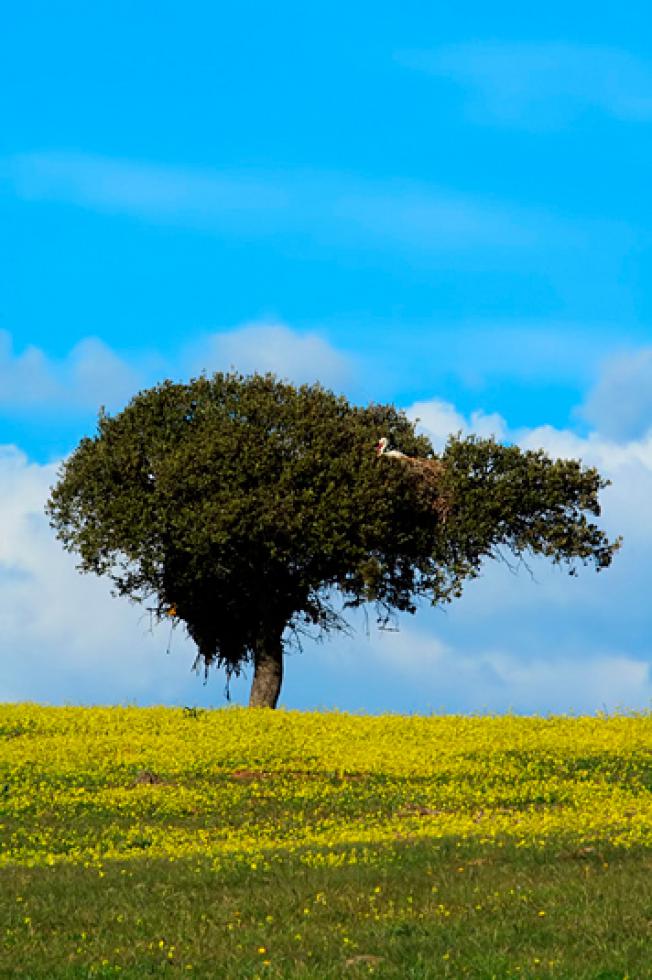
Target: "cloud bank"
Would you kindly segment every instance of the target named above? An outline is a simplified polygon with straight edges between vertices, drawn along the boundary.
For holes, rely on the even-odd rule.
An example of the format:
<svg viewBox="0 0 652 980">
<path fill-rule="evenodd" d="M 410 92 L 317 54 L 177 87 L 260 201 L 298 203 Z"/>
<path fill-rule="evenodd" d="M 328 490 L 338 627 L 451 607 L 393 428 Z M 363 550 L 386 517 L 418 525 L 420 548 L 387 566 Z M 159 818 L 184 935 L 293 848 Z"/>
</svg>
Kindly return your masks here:
<svg viewBox="0 0 652 980">
<path fill-rule="evenodd" d="M 603 364 L 599 379 L 588 395 L 578 413 L 598 430 L 614 439 L 641 438 L 652 426 L 652 348 L 647 347 L 613 356 Z"/>
<path fill-rule="evenodd" d="M 494 437 L 499 441 L 505 438 L 507 431 L 507 422 L 497 413 L 486 414 L 481 410 L 474 411 L 468 420 L 451 404 L 439 399 L 432 399 L 427 401 L 416 402 L 408 410 L 409 417 L 419 423 L 419 430 L 428 436 L 437 452 L 442 451 L 450 435 L 460 433 L 465 436 L 474 433 L 483 438 Z"/>
<path fill-rule="evenodd" d="M 31 346 L 20 353 L 14 352 L 10 333 L 0 329 L 0 410 L 6 412 L 41 411 L 46 407 L 60 411 L 81 412 L 96 408 L 101 404 L 111 407 L 122 404 L 144 382 L 146 371 L 144 366 L 134 365 L 118 355 L 101 340 L 92 337 L 79 341 L 64 358 L 58 359 L 47 356 L 41 349 Z"/>
<path fill-rule="evenodd" d="M 43 350 L 32 346 L 21 352 L 14 352 L 11 335 L 6 331 L 0 331 L 0 413 L 12 417 L 54 411 L 60 414 L 83 416 L 91 412 L 95 415 L 101 404 L 111 411 L 119 410 L 141 388 L 157 383 L 164 376 L 177 380 L 187 380 L 190 376 L 234 369 L 243 373 L 271 371 L 295 383 L 321 381 L 336 388 L 346 385 L 352 377 L 353 365 L 351 359 L 331 346 L 320 333 L 296 331 L 281 323 L 260 321 L 229 330 L 206 332 L 200 340 L 186 343 L 166 358 L 154 351 L 145 351 L 135 358 L 121 355 L 96 338 L 87 338 L 79 342 L 62 358 L 49 357 Z"/>
<path fill-rule="evenodd" d="M 328 386 L 341 387 L 351 379 L 353 373 L 350 359 L 335 349 L 320 334 L 296 332 L 281 322 L 247 324 L 233 331 L 213 333 L 197 344 L 195 349 L 190 348 L 183 357 L 191 364 L 192 373 L 233 368 L 242 373 L 271 372 L 284 379 L 289 379 L 296 383 L 310 383 L 318 380 Z"/>
</svg>

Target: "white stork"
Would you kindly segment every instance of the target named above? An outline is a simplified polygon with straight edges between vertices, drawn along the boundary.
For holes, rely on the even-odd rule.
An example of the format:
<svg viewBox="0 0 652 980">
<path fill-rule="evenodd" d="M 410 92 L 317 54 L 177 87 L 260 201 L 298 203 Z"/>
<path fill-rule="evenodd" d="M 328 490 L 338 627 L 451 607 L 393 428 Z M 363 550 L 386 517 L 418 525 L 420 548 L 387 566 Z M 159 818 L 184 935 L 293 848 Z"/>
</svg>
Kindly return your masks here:
<svg viewBox="0 0 652 980">
<path fill-rule="evenodd" d="M 408 459 L 407 455 L 395 449 L 388 449 L 389 441 L 387 437 L 381 437 L 376 445 L 376 454 L 378 457 L 383 456 Z"/>
</svg>

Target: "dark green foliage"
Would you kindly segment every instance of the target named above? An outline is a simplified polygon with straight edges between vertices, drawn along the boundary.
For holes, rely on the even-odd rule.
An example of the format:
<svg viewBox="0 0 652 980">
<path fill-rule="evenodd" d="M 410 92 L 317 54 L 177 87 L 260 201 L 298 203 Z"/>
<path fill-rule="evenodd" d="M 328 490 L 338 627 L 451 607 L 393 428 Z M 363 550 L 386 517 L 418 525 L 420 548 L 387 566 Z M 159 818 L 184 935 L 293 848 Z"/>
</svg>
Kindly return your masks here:
<svg viewBox="0 0 652 980">
<path fill-rule="evenodd" d="M 598 571 L 609 566 L 621 540 L 611 543 L 600 529 L 588 520 L 586 513 L 600 516 L 599 491 L 609 485 L 594 468 L 583 468 L 579 461 L 570 459 L 553 460 L 542 451 L 524 451 L 514 445 L 506 446 L 498 444 L 492 439 L 471 438 L 451 438 L 442 457 L 446 475 L 442 482 L 454 501 L 451 517 L 446 526 L 443 541 L 446 566 L 454 569 L 459 580 L 477 574 L 483 557 L 502 557 L 501 546 L 518 559 L 527 553 L 546 556 L 555 562 L 568 564 L 571 576 L 576 574 L 575 560 L 595 564 Z"/>
<path fill-rule="evenodd" d="M 451 438 L 442 457 L 445 471 L 437 486 L 407 461 L 375 457 L 374 446 L 380 435 L 388 435 L 409 457 L 433 458 L 432 446 L 394 406 L 356 407 L 318 385 L 296 388 L 269 375 L 244 377 L 232 372 L 177 385 L 168 381 L 141 393 L 115 418 L 101 412 L 96 436 L 84 439 L 63 467 L 47 506 L 50 519 L 65 547 L 80 554 L 80 569 L 110 576 L 117 593 L 136 601 L 153 601 L 157 616 L 171 615 L 185 623 L 206 668 L 214 662 L 235 674 L 257 649 L 289 627 L 343 628 L 345 622 L 332 603 L 337 592 L 350 607 L 372 601 L 383 618 L 394 610 L 413 611 L 420 595 L 440 603 L 460 594 L 464 581 L 502 546 L 518 556 L 528 552 L 544 554 L 556 561 L 591 560 L 600 568 L 609 564 L 616 548 L 583 513 L 599 514 L 598 492 L 605 484 L 594 469 L 478 439 Z"/>
</svg>

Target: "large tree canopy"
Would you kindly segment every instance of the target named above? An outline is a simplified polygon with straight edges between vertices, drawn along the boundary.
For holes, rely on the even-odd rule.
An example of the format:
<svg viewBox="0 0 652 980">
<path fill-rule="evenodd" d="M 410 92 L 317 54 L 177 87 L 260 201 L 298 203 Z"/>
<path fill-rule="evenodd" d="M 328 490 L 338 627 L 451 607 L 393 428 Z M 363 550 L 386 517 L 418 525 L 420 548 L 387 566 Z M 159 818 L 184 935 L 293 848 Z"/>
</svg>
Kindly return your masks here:
<svg viewBox="0 0 652 980">
<path fill-rule="evenodd" d="M 437 467 L 430 442 L 392 405 L 354 406 L 319 385 L 295 387 L 268 376 L 229 373 L 178 384 L 168 381 L 140 393 L 114 418 L 101 411 L 96 436 L 84 439 L 63 466 L 46 508 L 63 546 L 80 555 L 79 569 L 109 576 L 117 593 L 138 602 L 151 602 L 157 615 L 182 621 L 198 647 L 198 664 L 224 666 L 228 677 L 250 661 L 255 666 L 250 704 L 276 706 L 282 678 L 283 633 L 312 626 L 321 631 L 345 627 L 344 608 L 373 602 L 382 620 L 395 611 L 415 611 L 420 596 L 438 604 L 460 595 L 465 580 L 478 574 L 483 560 L 509 551 L 512 555 L 543 554 L 574 569 L 576 560 L 606 568 L 617 548 L 585 514 L 599 515 L 598 493 L 607 481 L 575 460 L 552 460 L 542 452 L 528 452 L 487 439 L 451 437 Z M 377 457 L 373 445 L 384 435 L 413 460 Z"/>
</svg>

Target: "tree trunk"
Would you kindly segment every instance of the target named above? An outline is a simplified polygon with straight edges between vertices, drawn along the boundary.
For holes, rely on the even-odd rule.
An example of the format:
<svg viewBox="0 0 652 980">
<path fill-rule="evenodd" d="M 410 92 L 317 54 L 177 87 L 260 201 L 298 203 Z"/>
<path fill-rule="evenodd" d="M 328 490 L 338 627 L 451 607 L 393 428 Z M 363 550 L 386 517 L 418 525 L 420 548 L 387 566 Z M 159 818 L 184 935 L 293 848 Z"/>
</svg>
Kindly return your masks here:
<svg viewBox="0 0 652 980">
<path fill-rule="evenodd" d="M 267 638 L 258 642 L 254 659 L 254 672 L 249 701 L 249 707 L 264 707 L 275 708 L 280 694 L 283 674 L 283 654 L 282 635 Z"/>
</svg>

